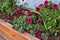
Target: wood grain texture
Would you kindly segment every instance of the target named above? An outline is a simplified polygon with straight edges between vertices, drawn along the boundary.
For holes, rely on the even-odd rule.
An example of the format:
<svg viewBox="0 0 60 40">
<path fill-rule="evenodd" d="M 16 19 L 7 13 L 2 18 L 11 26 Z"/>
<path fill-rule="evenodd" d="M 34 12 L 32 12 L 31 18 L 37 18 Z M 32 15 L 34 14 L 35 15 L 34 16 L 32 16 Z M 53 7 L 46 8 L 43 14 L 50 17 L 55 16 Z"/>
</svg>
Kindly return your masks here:
<svg viewBox="0 0 60 40">
<path fill-rule="evenodd" d="M 10 24 L 6 22 L 1 19 L 0 20 L 0 33 L 4 34 L 8 39 L 9 40 L 39 40 L 39 39 L 29 34 L 25 33 L 21 33 L 11 28 L 13 25 Z"/>
</svg>

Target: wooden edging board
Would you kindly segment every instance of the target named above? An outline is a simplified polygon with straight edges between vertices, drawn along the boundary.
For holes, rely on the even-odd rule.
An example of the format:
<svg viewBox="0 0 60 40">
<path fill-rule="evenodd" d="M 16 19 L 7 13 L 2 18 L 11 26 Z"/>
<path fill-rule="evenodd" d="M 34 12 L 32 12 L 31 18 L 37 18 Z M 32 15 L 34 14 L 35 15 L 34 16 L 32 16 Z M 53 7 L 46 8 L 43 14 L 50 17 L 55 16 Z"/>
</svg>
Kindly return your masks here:
<svg viewBox="0 0 60 40">
<path fill-rule="evenodd" d="M 39 39 L 27 33 L 21 33 L 11 28 L 13 25 L 10 24 L 6 22 L 1 19 L 0 20 L 0 33 L 4 34 L 7 38 L 9 40 L 39 40 Z"/>
</svg>

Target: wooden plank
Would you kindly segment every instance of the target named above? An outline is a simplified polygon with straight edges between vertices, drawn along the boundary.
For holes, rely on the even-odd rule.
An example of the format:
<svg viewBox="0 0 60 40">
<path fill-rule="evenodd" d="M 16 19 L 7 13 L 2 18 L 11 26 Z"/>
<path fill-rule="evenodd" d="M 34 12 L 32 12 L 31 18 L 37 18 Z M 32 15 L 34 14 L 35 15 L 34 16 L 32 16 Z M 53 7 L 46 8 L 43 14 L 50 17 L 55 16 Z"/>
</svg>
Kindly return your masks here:
<svg viewBox="0 0 60 40">
<path fill-rule="evenodd" d="M 24 33 L 24 34 L 26 37 L 27 38 L 30 40 L 41 40 L 27 33 Z"/>
<path fill-rule="evenodd" d="M 8 40 L 9 39 L 5 36 L 7 35 L 4 35 L 1 31 L 0 34 L 2 36 L 4 40 Z"/>
</svg>

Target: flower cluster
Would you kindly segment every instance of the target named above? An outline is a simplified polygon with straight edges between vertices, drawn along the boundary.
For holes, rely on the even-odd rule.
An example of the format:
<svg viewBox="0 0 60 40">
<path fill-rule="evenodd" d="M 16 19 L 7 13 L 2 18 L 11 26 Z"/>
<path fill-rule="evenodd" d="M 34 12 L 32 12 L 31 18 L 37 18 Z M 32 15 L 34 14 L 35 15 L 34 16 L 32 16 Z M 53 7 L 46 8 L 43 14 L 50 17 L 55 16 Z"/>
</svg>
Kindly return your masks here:
<svg viewBox="0 0 60 40">
<path fill-rule="evenodd" d="M 38 14 L 39 13 L 34 13 L 32 14 L 29 10 L 28 12 L 28 17 L 27 21 L 29 24 L 33 24 L 33 19 L 30 17 L 34 14 L 37 18 Z M 37 22 L 37 24 L 40 24 L 38 25 L 42 24 L 42 19 L 38 19 Z"/>
<path fill-rule="evenodd" d="M 49 1 L 46 0 L 43 4 L 39 4 L 38 7 L 36 7 L 36 10 L 30 9 L 29 10 L 27 9 L 27 10 L 21 9 L 18 6 L 14 6 L 12 10 L 15 12 L 14 15 L 11 14 L 8 14 L 6 16 L 7 19 L 8 19 L 7 22 L 8 22 L 14 25 L 14 26 L 12 26 L 13 29 L 19 30 L 21 32 L 29 33 L 29 34 L 36 36 L 37 38 L 39 38 L 40 40 L 50 40 L 49 36 L 52 34 L 55 35 L 55 33 L 57 33 L 57 30 L 60 30 L 60 21 L 59 21 L 60 20 L 60 9 L 59 9 L 59 6 L 57 4 L 49 4 Z M 25 14 L 27 14 L 26 16 Z M 24 1 L 24 0 L 21 1 Z M 22 15 L 21 15 L 22 14 Z M 9 20 L 9 21 L 8 20 Z"/>
</svg>

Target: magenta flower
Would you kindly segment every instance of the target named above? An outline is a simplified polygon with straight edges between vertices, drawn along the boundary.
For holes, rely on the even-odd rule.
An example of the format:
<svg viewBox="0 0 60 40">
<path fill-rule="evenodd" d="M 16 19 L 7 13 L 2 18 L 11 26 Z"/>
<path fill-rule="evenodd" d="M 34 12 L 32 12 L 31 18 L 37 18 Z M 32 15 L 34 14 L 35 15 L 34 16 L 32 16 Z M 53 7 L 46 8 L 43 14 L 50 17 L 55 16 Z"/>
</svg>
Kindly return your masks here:
<svg viewBox="0 0 60 40">
<path fill-rule="evenodd" d="M 47 7 L 48 5 L 48 1 L 47 0 L 44 2 L 44 6 Z"/>
<path fill-rule="evenodd" d="M 11 14 L 7 14 L 7 17 L 13 16 Z"/>
<path fill-rule="evenodd" d="M 12 26 L 12 29 L 16 28 L 14 27 L 16 26 Z"/>
<path fill-rule="evenodd" d="M 51 10 L 54 8 L 51 6 L 50 9 Z"/>
<path fill-rule="evenodd" d="M 53 5 L 49 8 L 52 9 L 56 9 L 60 7 L 56 4 Z"/>
<path fill-rule="evenodd" d="M 23 12 L 23 10 L 19 10 L 21 9 L 17 10 L 17 13 L 19 13 Z"/>
<path fill-rule="evenodd" d="M 16 10 L 17 10 L 17 6 L 14 6 L 13 11 Z"/>
<path fill-rule="evenodd" d="M 13 15 L 10 14 L 8 14 L 4 17 L 7 19 Z"/>
<path fill-rule="evenodd" d="M 29 33 L 30 32 L 29 29 L 25 29 L 25 33 Z"/>
<path fill-rule="evenodd" d="M 20 13 L 16 13 L 15 16 L 18 17 L 19 17 Z"/>
<path fill-rule="evenodd" d="M 37 6 L 35 12 L 40 12 L 40 8 L 38 7 Z"/>
<path fill-rule="evenodd" d="M 13 20 L 14 18 L 11 14 L 7 14 L 6 18 L 10 20 Z"/>
<path fill-rule="evenodd" d="M 50 30 L 43 30 L 45 31 L 43 32 L 50 33 Z"/>
<path fill-rule="evenodd" d="M 10 17 L 7 19 L 12 20 L 14 19 L 14 17 Z"/>
<path fill-rule="evenodd" d="M 27 20 L 30 25 L 32 22 L 32 18 L 28 17 L 28 20 Z"/>
<path fill-rule="evenodd" d="M 40 38 L 40 40 L 44 40 L 44 38 Z"/>
<path fill-rule="evenodd" d="M 37 35 L 38 38 L 41 38 L 42 36 L 41 32 L 40 34 L 39 32 Z"/>
<path fill-rule="evenodd" d="M 57 9 L 59 7 L 56 3 L 55 5 L 54 3 L 53 8 Z"/>
<path fill-rule="evenodd" d="M 25 11 L 23 10 L 17 10 L 17 12 L 15 16 L 18 17 L 19 17 L 19 15 L 23 12 Z"/>
<path fill-rule="evenodd" d="M 32 15 L 30 11 L 28 11 L 28 16 L 31 16 Z"/>
<path fill-rule="evenodd" d="M 34 32 L 36 34 L 40 32 L 38 29 L 35 29 Z"/>
<path fill-rule="evenodd" d="M 39 4 L 39 6 L 37 7 L 44 6 L 43 4 Z"/>
<path fill-rule="evenodd" d="M 37 24 L 42 24 L 42 20 L 40 19 L 38 19 Z"/>
<path fill-rule="evenodd" d="M 38 13 L 34 13 L 36 17 L 37 15 L 38 17 Z"/>
</svg>

